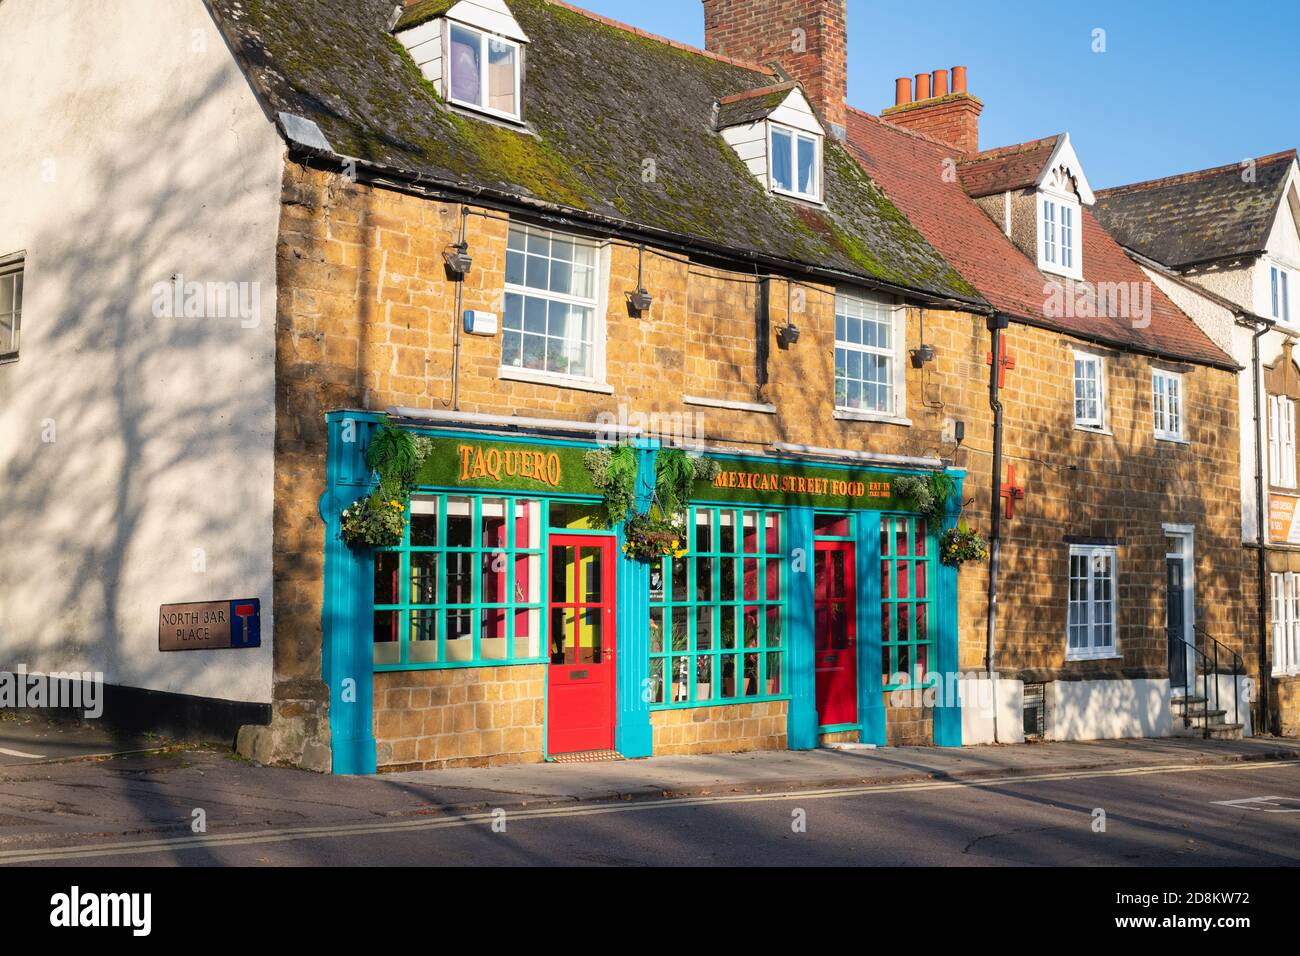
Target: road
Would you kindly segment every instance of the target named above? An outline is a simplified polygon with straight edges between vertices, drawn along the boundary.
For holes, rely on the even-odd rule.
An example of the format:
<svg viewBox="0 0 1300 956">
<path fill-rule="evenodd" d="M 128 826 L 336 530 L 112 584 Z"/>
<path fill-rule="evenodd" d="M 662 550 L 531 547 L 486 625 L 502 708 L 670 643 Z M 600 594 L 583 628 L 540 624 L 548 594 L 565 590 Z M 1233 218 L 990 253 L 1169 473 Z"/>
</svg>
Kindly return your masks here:
<svg viewBox="0 0 1300 956">
<path fill-rule="evenodd" d="M 437 865 L 748 866 L 897 865 L 1008 866 L 1038 865 L 1117 866 L 1295 865 L 1300 862 L 1300 763 L 1276 763 L 1085 770 L 982 781 L 931 781 L 772 794 L 730 794 L 616 802 L 583 802 L 461 814 L 443 812 L 286 825 L 249 826 L 203 835 L 140 836 L 102 834 L 61 845 L 5 842 L 0 863 L 15 866 L 276 866 Z"/>
</svg>

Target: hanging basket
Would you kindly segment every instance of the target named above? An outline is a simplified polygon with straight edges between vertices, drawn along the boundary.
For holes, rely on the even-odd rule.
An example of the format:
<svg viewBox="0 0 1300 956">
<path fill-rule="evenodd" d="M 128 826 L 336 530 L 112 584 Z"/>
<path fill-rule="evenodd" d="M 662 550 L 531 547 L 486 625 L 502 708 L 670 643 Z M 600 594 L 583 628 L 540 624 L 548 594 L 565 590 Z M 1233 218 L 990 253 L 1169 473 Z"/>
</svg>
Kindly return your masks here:
<svg viewBox="0 0 1300 956">
<path fill-rule="evenodd" d="M 665 519 L 660 516 L 657 508 L 652 508 L 649 513 L 633 515 L 625 522 L 623 553 L 636 560 L 651 562 L 666 557 L 679 558 L 686 555 L 686 529 L 683 522 Z"/>
<path fill-rule="evenodd" d="M 946 566 L 958 567 L 967 562 L 981 562 L 987 560 L 989 553 L 987 542 L 976 531 L 965 526 L 964 522 L 958 526 L 947 530 L 940 539 L 940 558 Z"/>
</svg>

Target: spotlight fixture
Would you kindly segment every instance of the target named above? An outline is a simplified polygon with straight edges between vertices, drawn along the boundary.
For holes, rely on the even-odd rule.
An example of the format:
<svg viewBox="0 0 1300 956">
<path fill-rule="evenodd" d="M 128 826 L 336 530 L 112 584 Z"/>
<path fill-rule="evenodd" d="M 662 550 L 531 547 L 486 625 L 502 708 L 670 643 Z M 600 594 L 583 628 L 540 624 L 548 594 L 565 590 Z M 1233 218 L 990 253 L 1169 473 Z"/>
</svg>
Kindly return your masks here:
<svg viewBox="0 0 1300 956">
<path fill-rule="evenodd" d="M 934 361 L 936 353 L 934 348 L 926 343 L 922 343 L 919 347 L 912 352 L 914 367 L 920 368 L 929 363 Z"/>
<path fill-rule="evenodd" d="M 778 331 L 778 342 L 783 348 L 787 348 L 792 345 L 798 342 L 801 333 L 798 327 L 791 322 Z"/>
<path fill-rule="evenodd" d="M 473 258 L 468 254 L 468 243 L 463 241 L 453 245 L 444 252 L 444 259 L 450 271 L 460 276 L 467 274 L 472 267 Z"/>
</svg>

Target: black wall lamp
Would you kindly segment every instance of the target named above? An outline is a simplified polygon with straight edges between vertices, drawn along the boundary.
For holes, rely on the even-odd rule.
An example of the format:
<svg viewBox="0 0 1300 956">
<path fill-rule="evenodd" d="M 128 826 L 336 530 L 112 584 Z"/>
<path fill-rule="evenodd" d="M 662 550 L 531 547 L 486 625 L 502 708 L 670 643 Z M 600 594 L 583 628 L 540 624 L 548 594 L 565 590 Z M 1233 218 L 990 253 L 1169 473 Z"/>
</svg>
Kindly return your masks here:
<svg viewBox="0 0 1300 956">
<path fill-rule="evenodd" d="M 653 295 L 646 289 L 643 279 L 644 257 L 644 245 L 639 245 L 638 250 L 638 286 L 636 291 L 628 294 L 629 306 L 639 316 L 644 315 L 652 306 L 654 299 Z"/>
<path fill-rule="evenodd" d="M 798 342 L 801 333 L 797 326 L 791 322 L 777 331 L 778 344 L 783 348 L 786 348 Z"/>
<path fill-rule="evenodd" d="M 924 327 L 925 317 L 925 310 L 922 306 L 920 310 L 920 336 L 921 342 L 918 348 L 911 351 L 913 367 L 919 369 L 934 361 L 937 352 L 933 347 L 925 343 Z"/>
</svg>

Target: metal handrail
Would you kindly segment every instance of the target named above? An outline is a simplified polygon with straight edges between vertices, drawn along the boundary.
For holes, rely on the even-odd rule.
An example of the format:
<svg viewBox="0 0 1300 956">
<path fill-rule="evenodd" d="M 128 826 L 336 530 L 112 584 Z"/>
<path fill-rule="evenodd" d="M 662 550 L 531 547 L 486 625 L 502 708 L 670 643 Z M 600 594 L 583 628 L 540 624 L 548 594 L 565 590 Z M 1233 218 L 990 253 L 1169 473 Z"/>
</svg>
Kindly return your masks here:
<svg viewBox="0 0 1300 956">
<path fill-rule="evenodd" d="M 1185 726 L 1191 726 L 1191 720 L 1187 717 L 1188 705 L 1187 700 L 1196 678 L 1196 666 L 1198 659 L 1205 664 L 1201 667 L 1204 701 L 1203 710 L 1209 711 L 1211 698 L 1209 682 L 1211 673 L 1215 676 L 1213 700 L 1215 710 L 1221 710 L 1218 681 L 1220 648 L 1232 658 L 1233 696 L 1233 724 L 1240 724 L 1238 677 L 1245 674 L 1244 662 L 1238 653 L 1220 642 L 1202 628 L 1194 626 L 1194 635 L 1199 634 L 1211 647 L 1212 655 L 1197 646 L 1195 640 L 1176 639 L 1193 651 L 1192 667 L 1184 666 L 1183 684 L 1184 694 L 1183 714 Z"/>
</svg>

